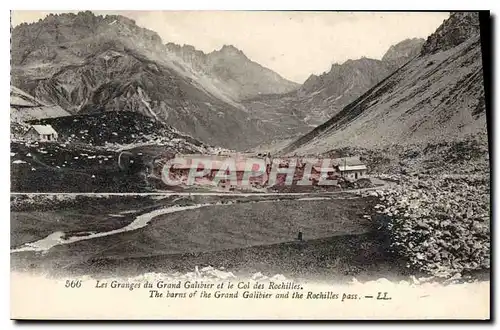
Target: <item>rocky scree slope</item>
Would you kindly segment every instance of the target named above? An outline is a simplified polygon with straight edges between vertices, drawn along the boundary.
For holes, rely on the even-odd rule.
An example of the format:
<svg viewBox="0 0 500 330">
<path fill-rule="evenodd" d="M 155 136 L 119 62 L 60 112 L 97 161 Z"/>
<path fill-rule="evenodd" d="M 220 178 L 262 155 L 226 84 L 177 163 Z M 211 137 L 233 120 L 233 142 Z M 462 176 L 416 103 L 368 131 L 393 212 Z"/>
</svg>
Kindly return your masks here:
<svg viewBox="0 0 500 330">
<path fill-rule="evenodd" d="M 48 105 L 35 98 L 31 95 L 14 86 L 10 86 L 10 114 L 11 122 L 19 123 L 23 123 L 24 121 L 45 118 L 65 116 L 69 115 L 69 113 L 57 105 Z"/>
</svg>

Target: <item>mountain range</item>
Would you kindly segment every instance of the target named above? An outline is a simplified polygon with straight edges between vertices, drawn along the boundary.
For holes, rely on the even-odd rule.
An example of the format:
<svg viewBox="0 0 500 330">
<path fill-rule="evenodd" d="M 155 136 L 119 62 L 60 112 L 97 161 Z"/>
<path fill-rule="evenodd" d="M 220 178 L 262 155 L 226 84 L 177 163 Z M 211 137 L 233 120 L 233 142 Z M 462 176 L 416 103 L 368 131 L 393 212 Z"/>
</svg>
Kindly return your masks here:
<svg viewBox="0 0 500 330">
<path fill-rule="evenodd" d="M 267 95 L 248 100 L 243 104 L 257 117 L 264 118 L 268 115 L 273 116 L 277 111 L 283 118 L 287 113 L 299 118 L 300 124 L 305 122 L 306 126 L 300 126 L 301 130 L 316 126 L 321 124 L 364 93 L 370 88 L 396 70 L 402 65 L 418 54 L 425 40 L 423 39 L 415 38 L 405 40 L 395 45 L 391 46 L 381 60 L 366 58 L 348 60 L 341 64 L 333 64 L 330 70 L 318 76 L 313 74 L 304 83 L 298 90 L 282 95 Z"/>
<path fill-rule="evenodd" d="M 249 59 L 242 51 L 231 45 L 224 45 L 221 49 L 206 54 L 190 45 L 185 45 L 181 46 L 173 43 L 167 43 L 166 48 L 171 52 L 175 54 L 183 60 L 184 64 L 189 65 L 196 71 L 210 77 L 215 85 L 236 100 L 240 100 L 257 96 L 263 94 L 283 94 L 298 89 L 300 85 L 285 79 L 275 72 Z"/>
<path fill-rule="evenodd" d="M 137 26 L 133 20 L 119 15 L 99 16 L 87 11 L 76 14 L 52 14 L 35 23 L 18 25 L 12 31 L 11 52 L 12 56 L 11 85 L 18 87 L 41 102 L 58 106 L 71 114 L 90 114 L 105 111 L 133 111 L 162 122 L 206 143 L 241 150 L 266 142 L 306 133 L 311 127 L 321 123 L 412 57 L 421 47 L 423 40 L 412 38 L 390 48 L 382 60 L 365 59 L 350 60 L 340 65 L 334 64 L 330 72 L 317 76 L 312 75 L 302 86 L 287 80 L 271 70 L 251 60 L 240 50 L 230 45 L 206 54 L 188 45 L 164 44 L 156 32 Z"/>
<path fill-rule="evenodd" d="M 327 121 L 284 148 L 284 153 L 319 154 L 345 147 L 379 148 L 386 146 L 396 146 L 459 141 L 469 137 L 479 138 L 486 142 L 486 118 L 482 60 L 478 13 L 453 13 L 427 40 L 418 55 L 333 116 Z"/>
<path fill-rule="evenodd" d="M 12 30 L 12 52 L 11 86 L 11 117 L 14 122 L 70 115 L 91 115 L 109 111 L 141 114 L 134 119 L 150 118 L 207 144 L 242 150 L 275 141 L 285 153 L 316 154 L 348 146 L 379 147 L 384 146 L 459 140 L 465 136 L 484 135 L 486 124 L 478 13 L 454 13 L 427 39 L 407 39 L 390 47 L 381 59 L 359 58 L 332 65 L 330 70 L 320 75 L 312 75 L 301 85 L 291 82 L 248 58 L 241 50 L 229 44 L 207 54 L 188 45 L 164 44 L 155 32 L 137 26 L 133 20 L 117 15 L 97 16 L 88 11 L 76 14 L 51 15 L 33 24 L 21 24 Z M 283 144 L 289 138 L 293 143 Z"/>
<path fill-rule="evenodd" d="M 148 116 L 172 126 L 209 144 L 237 148 L 242 148 L 252 143 L 252 137 L 260 138 L 266 130 L 265 125 L 251 118 L 243 107 L 223 90 L 214 85 L 212 78 L 194 70 L 175 54 L 169 51 L 156 33 L 137 26 L 133 20 L 116 15 L 97 16 L 90 12 L 81 12 L 77 14 L 48 15 L 45 19 L 31 24 L 20 24 L 12 30 L 12 55 L 11 84 L 25 91 L 41 101 L 58 105 L 72 114 L 91 113 L 106 111 L 133 111 Z"/>
</svg>

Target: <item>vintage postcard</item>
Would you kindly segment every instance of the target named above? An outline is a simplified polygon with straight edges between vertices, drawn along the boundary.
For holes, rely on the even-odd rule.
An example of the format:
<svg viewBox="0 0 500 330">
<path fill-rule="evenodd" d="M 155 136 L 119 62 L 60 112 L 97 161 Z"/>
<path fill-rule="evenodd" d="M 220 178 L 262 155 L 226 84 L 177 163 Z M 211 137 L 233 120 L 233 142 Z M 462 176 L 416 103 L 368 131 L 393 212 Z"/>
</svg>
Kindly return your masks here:
<svg viewBox="0 0 500 330">
<path fill-rule="evenodd" d="M 490 319 L 490 157 L 488 139 L 491 109 L 489 84 L 491 35 L 490 12 L 199 11 L 11 11 L 10 157 L 11 175 L 10 206 L 11 318 L 15 319 L 298 320 Z"/>
</svg>

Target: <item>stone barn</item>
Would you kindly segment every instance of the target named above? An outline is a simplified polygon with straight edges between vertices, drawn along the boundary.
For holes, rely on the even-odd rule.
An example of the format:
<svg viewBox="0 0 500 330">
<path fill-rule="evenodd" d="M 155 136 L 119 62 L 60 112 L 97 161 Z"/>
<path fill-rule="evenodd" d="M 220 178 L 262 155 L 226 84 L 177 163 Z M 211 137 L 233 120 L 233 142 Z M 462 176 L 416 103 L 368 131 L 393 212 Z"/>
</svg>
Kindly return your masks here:
<svg viewBox="0 0 500 330">
<path fill-rule="evenodd" d="M 342 178 L 343 177 L 352 180 L 357 180 L 366 177 L 367 168 L 366 165 L 341 165 L 340 164 L 339 169 Z"/>
<path fill-rule="evenodd" d="M 337 167 L 341 177 L 351 180 L 357 180 L 366 177 L 367 173 L 367 168 L 365 164 L 361 160 L 359 157 L 346 157 L 342 158 L 337 158 L 332 160 L 332 164 Z"/>
<path fill-rule="evenodd" d="M 31 125 L 31 126 L 28 131 L 24 134 L 25 139 L 32 140 L 40 141 L 44 142 L 49 141 L 57 141 L 58 139 L 58 134 L 53 128 L 51 125 Z"/>
</svg>

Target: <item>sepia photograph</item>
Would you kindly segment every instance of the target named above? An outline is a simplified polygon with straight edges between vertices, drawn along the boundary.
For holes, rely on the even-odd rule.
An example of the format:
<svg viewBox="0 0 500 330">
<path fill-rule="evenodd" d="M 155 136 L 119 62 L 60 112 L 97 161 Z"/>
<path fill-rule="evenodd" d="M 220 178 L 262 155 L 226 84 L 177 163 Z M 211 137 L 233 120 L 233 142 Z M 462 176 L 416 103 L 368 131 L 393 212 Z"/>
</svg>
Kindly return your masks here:
<svg viewBox="0 0 500 330">
<path fill-rule="evenodd" d="M 491 125 L 492 25 L 489 11 L 105 11 L 97 10 L 54 11 L 10 11 L 10 295 L 12 319 L 124 319 L 377 320 L 383 319 L 490 320 L 491 222 Z"/>
</svg>

